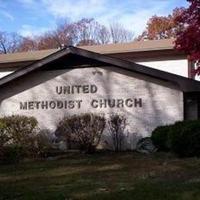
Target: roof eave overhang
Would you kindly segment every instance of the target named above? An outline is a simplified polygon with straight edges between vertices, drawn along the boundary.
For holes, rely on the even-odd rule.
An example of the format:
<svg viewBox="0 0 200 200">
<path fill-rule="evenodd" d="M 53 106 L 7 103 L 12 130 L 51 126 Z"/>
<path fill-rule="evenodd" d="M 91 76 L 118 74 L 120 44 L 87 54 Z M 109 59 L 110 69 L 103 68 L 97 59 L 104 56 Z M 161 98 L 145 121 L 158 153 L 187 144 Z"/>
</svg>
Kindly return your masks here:
<svg viewBox="0 0 200 200">
<path fill-rule="evenodd" d="M 200 91 L 200 82 L 186 78 L 176 75 L 162 71 L 151 68 L 141 65 L 128 61 L 103 55 L 101 54 L 92 52 L 78 48 L 70 46 L 56 52 L 38 61 L 37 61 L 30 65 L 16 71 L 0 79 L 0 86 L 7 84 L 7 83 L 23 76 L 31 72 L 39 69 L 46 65 L 47 65 L 56 60 L 58 60 L 65 57 L 66 55 L 70 54 L 81 57 L 88 58 L 89 60 L 93 60 L 98 62 L 107 64 L 115 66 L 122 69 L 152 77 L 158 79 L 168 81 L 173 83 L 179 86 L 180 90 L 184 92 L 195 92 Z"/>
</svg>

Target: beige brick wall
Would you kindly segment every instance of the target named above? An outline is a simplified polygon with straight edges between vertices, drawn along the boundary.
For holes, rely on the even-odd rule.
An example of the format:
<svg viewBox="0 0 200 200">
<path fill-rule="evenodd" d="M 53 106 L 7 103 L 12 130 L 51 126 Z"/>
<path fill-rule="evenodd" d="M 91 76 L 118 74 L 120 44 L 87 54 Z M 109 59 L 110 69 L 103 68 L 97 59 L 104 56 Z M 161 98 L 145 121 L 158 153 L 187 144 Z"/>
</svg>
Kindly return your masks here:
<svg viewBox="0 0 200 200">
<path fill-rule="evenodd" d="M 163 124 L 169 124 L 183 119 L 183 96 L 182 92 L 178 90 L 177 86 L 171 84 L 171 83 L 158 80 L 149 77 L 118 69 L 114 67 L 103 67 L 101 68 L 84 68 L 69 70 L 63 70 L 36 72 L 27 76 L 4 88 L 0 88 L 1 97 L 0 112 L 0 116 L 16 114 L 34 116 L 38 119 L 41 128 L 45 128 L 55 130 L 57 123 L 63 116 L 88 112 L 101 113 L 108 115 L 112 113 L 121 113 L 127 116 L 128 123 L 127 130 L 129 134 L 127 145 L 128 148 L 134 148 L 136 142 L 136 138 L 150 135 L 152 130 L 156 127 Z M 78 94 L 76 87 L 74 94 L 59 94 L 61 86 L 73 86 L 80 85 Z M 115 106 L 112 108 L 104 106 L 104 102 L 108 103 L 108 99 L 115 100 Z M 48 110 L 45 106 L 48 101 Z M 58 92 L 55 91 L 57 86 Z M 61 109 L 62 106 L 66 108 Z"/>
</svg>

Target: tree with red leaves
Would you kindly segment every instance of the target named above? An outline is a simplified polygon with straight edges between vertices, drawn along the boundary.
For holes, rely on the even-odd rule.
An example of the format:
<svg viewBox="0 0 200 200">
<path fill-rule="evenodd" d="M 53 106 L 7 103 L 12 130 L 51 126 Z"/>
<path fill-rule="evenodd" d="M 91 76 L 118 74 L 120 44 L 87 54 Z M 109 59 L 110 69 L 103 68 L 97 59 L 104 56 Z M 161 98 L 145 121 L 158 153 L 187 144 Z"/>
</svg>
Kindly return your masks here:
<svg viewBox="0 0 200 200">
<path fill-rule="evenodd" d="M 184 52 L 189 55 L 189 59 L 197 64 L 197 69 L 196 67 L 195 73 L 200 76 L 200 0 L 187 0 L 190 4 L 190 5 L 181 15 L 177 16 L 177 22 L 181 25 L 183 25 L 183 30 L 180 30 L 177 34 L 177 38 L 175 42 L 175 48 Z"/>
<path fill-rule="evenodd" d="M 138 40 L 142 40 L 146 39 L 151 40 L 158 40 L 162 39 L 175 38 L 178 31 L 182 29 L 182 28 L 178 22 L 176 20 L 177 16 L 181 15 L 184 11 L 186 9 L 182 7 L 180 8 L 175 8 L 171 14 L 167 16 L 159 16 L 155 15 L 153 16 L 148 20 L 146 30 L 136 39 Z"/>
</svg>

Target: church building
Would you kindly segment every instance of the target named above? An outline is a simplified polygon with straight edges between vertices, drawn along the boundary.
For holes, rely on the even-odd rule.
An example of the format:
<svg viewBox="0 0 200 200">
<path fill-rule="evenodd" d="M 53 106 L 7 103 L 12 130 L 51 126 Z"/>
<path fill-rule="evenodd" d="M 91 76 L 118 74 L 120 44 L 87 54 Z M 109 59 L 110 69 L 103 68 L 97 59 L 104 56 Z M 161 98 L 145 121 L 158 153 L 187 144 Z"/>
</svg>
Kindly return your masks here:
<svg viewBox="0 0 200 200">
<path fill-rule="evenodd" d="M 0 55 L 0 116 L 15 115 L 23 115 L 36 117 L 41 128 L 55 131 L 58 122 L 66 115 L 80 114 L 89 112 L 103 114 L 107 116 L 114 113 L 122 114 L 126 116 L 128 124 L 129 140 L 129 148 L 134 148 L 134 142 L 136 137 L 142 137 L 149 136 L 156 127 L 162 125 L 171 124 L 177 121 L 192 119 L 198 119 L 200 116 L 200 82 L 195 80 L 192 74 L 192 64 L 183 53 L 177 52 L 173 49 L 173 44 L 171 40 L 162 40 L 158 41 L 148 41 L 136 42 L 125 44 L 115 44 L 95 46 L 71 47 L 67 47 L 60 49 L 31 52 Z"/>
</svg>

